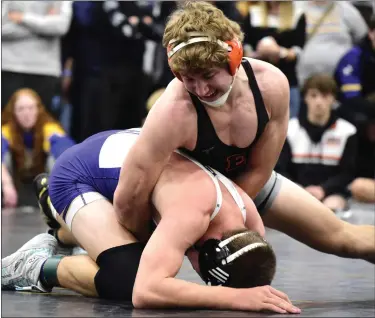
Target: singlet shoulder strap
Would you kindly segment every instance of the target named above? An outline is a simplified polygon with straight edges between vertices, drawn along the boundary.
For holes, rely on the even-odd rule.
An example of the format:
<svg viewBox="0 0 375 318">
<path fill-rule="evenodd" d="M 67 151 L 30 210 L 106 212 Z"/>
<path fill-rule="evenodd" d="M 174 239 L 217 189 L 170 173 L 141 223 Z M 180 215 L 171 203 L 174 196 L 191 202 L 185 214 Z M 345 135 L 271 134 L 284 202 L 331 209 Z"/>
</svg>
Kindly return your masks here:
<svg viewBox="0 0 375 318">
<path fill-rule="evenodd" d="M 193 93 L 188 92 L 192 100 L 194 106 L 198 114 L 198 115 L 206 117 L 209 119 L 208 113 L 207 112 L 205 108 L 201 102 L 196 95 L 192 94 Z"/>
<path fill-rule="evenodd" d="M 201 137 L 197 139 L 197 143 L 196 148 L 206 147 L 205 142 L 205 140 L 217 140 L 217 137 L 215 129 L 208 114 L 206 109 L 202 103 L 198 98 L 198 97 L 193 94 L 189 92 L 189 94 L 192 100 L 194 106 L 197 112 L 198 121 L 197 126 L 198 124 L 198 135 L 200 131 L 201 132 L 205 132 L 204 136 L 199 136 Z"/>
<path fill-rule="evenodd" d="M 243 59 L 242 61 L 242 65 L 244 68 L 248 77 L 249 83 L 250 88 L 253 94 L 258 120 L 258 127 L 255 142 L 259 138 L 263 131 L 264 131 L 265 127 L 269 120 L 267 112 L 264 103 L 259 87 L 256 80 L 254 72 L 251 66 L 251 64 L 247 59 Z"/>
</svg>

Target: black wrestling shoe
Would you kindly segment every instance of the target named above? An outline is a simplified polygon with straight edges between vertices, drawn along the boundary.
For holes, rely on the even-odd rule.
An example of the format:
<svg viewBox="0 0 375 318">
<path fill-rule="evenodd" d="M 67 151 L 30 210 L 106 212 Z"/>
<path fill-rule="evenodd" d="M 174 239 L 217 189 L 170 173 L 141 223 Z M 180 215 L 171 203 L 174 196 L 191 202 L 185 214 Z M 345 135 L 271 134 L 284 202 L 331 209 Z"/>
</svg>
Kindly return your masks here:
<svg viewBox="0 0 375 318">
<path fill-rule="evenodd" d="M 40 210 L 44 220 L 49 227 L 53 229 L 57 229 L 60 228 L 60 224 L 54 219 L 52 212 L 48 203 L 49 198 L 48 187 L 48 173 L 41 173 L 34 178 L 33 183 L 34 190 L 36 195 Z"/>
</svg>

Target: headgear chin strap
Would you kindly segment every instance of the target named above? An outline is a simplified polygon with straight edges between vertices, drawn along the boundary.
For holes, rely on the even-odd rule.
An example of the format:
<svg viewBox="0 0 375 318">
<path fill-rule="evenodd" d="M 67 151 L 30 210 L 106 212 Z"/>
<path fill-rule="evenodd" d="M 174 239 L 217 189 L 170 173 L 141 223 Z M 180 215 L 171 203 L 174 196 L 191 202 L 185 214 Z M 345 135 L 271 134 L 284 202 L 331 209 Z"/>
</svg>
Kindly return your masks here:
<svg viewBox="0 0 375 318">
<path fill-rule="evenodd" d="M 259 242 L 250 244 L 231 254 L 227 245 L 235 239 L 248 234 L 248 232 L 245 232 L 234 235 L 223 241 L 212 239 L 205 241 L 199 252 L 199 266 L 202 277 L 206 284 L 215 285 L 230 286 L 231 276 L 232 276 L 231 265 L 233 261 L 245 253 L 263 246 L 267 246 L 266 242 Z"/>
<path fill-rule="evenodd" d="M 198 97 L 199 100 L 204 103 L 211 107 L 213 107 L 218 108 L 223 106 L 227 100 L 231 91 L 232 90 L 234 81 L 237 73 L 233 76 L 232 82 L 226 93 L 225 93 L 214 101 L 205 101 L 201 99 Z"/>
</svg>

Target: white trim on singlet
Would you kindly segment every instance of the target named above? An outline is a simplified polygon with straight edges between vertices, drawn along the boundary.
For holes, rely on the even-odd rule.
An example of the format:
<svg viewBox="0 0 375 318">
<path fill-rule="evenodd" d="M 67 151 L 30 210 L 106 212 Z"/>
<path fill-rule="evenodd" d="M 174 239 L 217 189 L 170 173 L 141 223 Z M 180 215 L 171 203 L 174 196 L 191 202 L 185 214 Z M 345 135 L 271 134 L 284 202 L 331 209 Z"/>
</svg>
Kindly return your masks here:
<svg viewBox="0 0 375 318">
<path fill-rule="evenodd" d="M 215 170 L 217 177 L 227 189 L 232 196 L 234 200 L 238 206 L 242 214 L 245 223 L 246 221 L 246 207 L 241 196 L 232 181 L 226 177 L 218 171 Z"/>
<path fill-rule="evenodd" d="M 216 170 L 210 167 L 203 165 L 188 155 L 176 150 L 175 152 L 179 154 L 193 162 L 197 165 L 209 175 L 213 181 L 216 189 L 217 195 L 217 199 L 216 203 L 215 208 L 210 218 L 210 222 L 214 219 L 219 212 L 222 205 L 222 194 L 218 180 L 224 185 L 232 196 L 235 202 L 239 208 L 245 223 L 246 219 L 246 209 L 245 205 L 241 196 L 234 185 L 232 181 Z"/>
</svg>

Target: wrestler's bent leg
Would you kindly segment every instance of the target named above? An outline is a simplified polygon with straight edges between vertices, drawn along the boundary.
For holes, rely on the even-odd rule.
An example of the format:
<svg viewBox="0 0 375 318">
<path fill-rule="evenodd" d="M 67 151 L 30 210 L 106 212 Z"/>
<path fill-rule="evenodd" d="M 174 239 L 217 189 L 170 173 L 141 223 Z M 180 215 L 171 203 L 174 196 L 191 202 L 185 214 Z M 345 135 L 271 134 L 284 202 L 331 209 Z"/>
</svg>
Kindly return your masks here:
<svg viewBox="0 0 375 318">
<path fill-rule="evenodd" d="M 74 237 L 77 241 L 88 253 L 91 259 L 85 258 L 75 259 L 74 256 L 63 259 L 58 266 L 57 271 L 57 279 L 60 285 L 91 296 L 98 295 L 103 298 L 127 300 L 131 300 L 132 292 L 137 271 L 144 244 L 137 242 L 133 235 L 121 226 L 117 221 L 113 205 L 103 197 L 97 193 L 90 198 L 96 197 L 90 202 L 89 196 L 83 194 L 77 201 L 73 201 L 71 205 L 63 215 L 68 228 L 70 228 Z M 82 268 L 87 273 L 79 273 L 78 268 Z M 76 204 L 82 198 L 82 204 Z M 96 260 L 96 264 L 90 261 Z M 72 262 L 76 262 L 75 266 Z"/>
<path fill-rule="evenodd" d="M 277 194 L 267 210 L 263 213 L 262 218 L 266 226 L 280 231 L 309 246 L 322 252 L 333 254 L 341 257 L 352 258 L 360 258 L 375 263 L 375 227 L 371 225 L 353 225 L 337 218 L 333 212 L 303 189 L 284 177 L 278 175 L 281 181 Z"/>
</svg>

